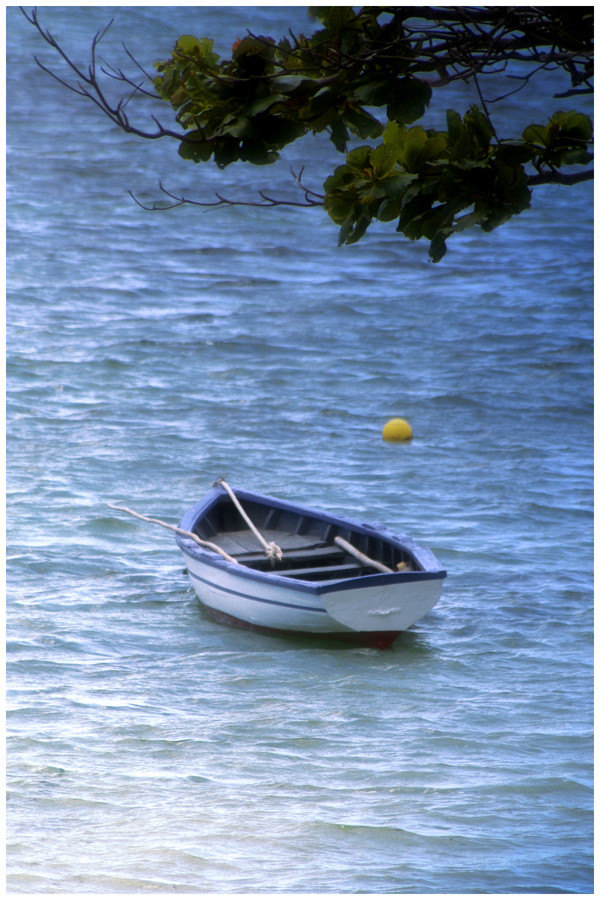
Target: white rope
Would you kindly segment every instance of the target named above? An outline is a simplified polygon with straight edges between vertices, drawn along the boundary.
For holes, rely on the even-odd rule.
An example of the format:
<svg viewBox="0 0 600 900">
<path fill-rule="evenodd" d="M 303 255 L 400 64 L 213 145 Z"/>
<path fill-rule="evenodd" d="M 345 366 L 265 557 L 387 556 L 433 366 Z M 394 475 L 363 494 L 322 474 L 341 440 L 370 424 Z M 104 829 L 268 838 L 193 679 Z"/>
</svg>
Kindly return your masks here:
<svg viewBox="0 0 600 900">
<path fill-rule="evenodd" d="M 269 559 L 279 561 L 283 559 L 283 550 L 274 542 L 267 542 L 252 522 L 242 507 L 230 486 L 222 478 L 215 481 L 214 486 L 219 485 L 223 487 L 229 495 L 232 501 L 240 513 L 247 524 L 264 548 L 266 554 Z"/>
<path fill-rule="evenodd" d="M 217 545 L 199 538 L 196 534 L 187 531 L 158 519 L 148 517 L 125 507 L 114 505 L 109 503 L 108 506 L 112 509 L 122 511 L 146 522 L 156 524 L 192 539 L 199 545 L 212 550 L 218 553 L 231 562 L 240 564 L 238 560 L 228 554 Z"/>
</svg>

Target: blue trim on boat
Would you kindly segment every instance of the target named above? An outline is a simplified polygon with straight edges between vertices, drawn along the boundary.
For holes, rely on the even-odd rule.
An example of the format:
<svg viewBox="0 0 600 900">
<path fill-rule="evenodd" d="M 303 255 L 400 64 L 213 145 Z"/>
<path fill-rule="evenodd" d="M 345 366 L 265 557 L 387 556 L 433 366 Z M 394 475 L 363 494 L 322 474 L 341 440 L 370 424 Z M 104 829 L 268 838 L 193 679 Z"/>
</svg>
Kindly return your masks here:
<svg viewBox="0 0 600 900">
<path fill-rule="evenodd" d="M 350 579 L 318 581 L 305 581 L 299 578 L 289 578 L 277 572 L 263 572 L 230 562 L 209 551 L 204 551 L 189 539 L 179 538 L 178 543 L 183 551 L 204 565 L 227 571 L 237 578 L 269 585 L 276 585 L 302 593 L 308 593 L 318 596 L 328 593 L 365 588 L 373 586 L 446 579 L 447 573 L 442 570 L 434 572 L 414 572 L 387 573 L 358 576 Z M 240 592 L 230 591 L 244 598 L 256 599 L 254 595 Z M 204 582 L 214 587 L 221 587 L 209 581 Z"/>
<path fill-rule="evenodd" d="M 233 489 L 240 502 L 249 501 L 264 504 L 276 509 L 309 516 L 332 525 L 346 527 L 358 533 L 388 540 L 405 546 L 411 550 L 423 550 L 408 535 L 397 535 L 388 531 L 386 527 L 373 523 L 366 523 L 309 506 L 288 501 L 265 494 L 261 494 L 234 487 Z M 184 530 L 193 531 L 193 526 L 200 517 L 206 515 L 216 503 L 227 497 L 227 492 L 220 486 L 215 486 L 208 491 L 206 495 L 185 513 L 178 526 Z"/>
<path fill-rule="evenodd" d="M 284 588 L 291 588 L 296 591 L 307 593 L 317 596 L 320 592 L 318 582 L 295 581 L 276 573 L 259 571 L 236 563 L 232 563 L 212 551 L 206 551 L 189 539 L 176 535 L 176 539 L 182 551 L 202 564 L 211 566 L 216 569 L 225 570 L 237 578 L 271 585 L 275 584 Z M 242 594 L 239 596 L 254 596 Z"/>
<path fill-rule="evenodd" d="M 304 606 L 287 602 L 271 600 L 244 593 L 215 584 L 197 575 L 188 569 L 188 573 L 189 577 L 218 591 L 260 603 L 286 607 L 298 610 L 326 614 L 326 610 L 320 608 Z"/>
<path fill-rule="evenodd" d="M 383 584 L 387 585 L 396 584 L 404 584 L 410 582 L 419 582 L 437 580 L 442 580 L 447 576 L 445 571 L 430 573 L 426 572 L 396 573 L 377 575 L 368 575 L 342 581 L 332 581 L 319 583 L 319 594 L 336 592 L 347 590 L 362 589 Z"/>
<path fill-rule="evenodd" d="M 441 569 L 435 556 L 428 550 L 418 545 L 408 536 L 391 533 L 383 526 L 366 523 L 269 496 L 235 488 L 236 496 L 242 501 L 254 501 L 278 509 L 312 517 L 332 525 L 346 527 L 357 533 L 389 541 L 393 545 L 412 554 L 424 569 L 420 571 L 365 575 L 354 578 L 331 581 L 313 582 L 287 578 L 283 574 L 261 571 L 229 562 L 215 552 L 203 549 L 190 539 L 176 534 L 176 541 L 183 552 L 205 565 L 230 572 L 235 577 L 266 584 L 274 585 L 317 596 L 329 593 L 380 585 L 446 579 L 447 572 Z M 184 530 L 193 532 L 196 522 L 209 511 L 228 494 L 221 486 L 215 486 L 185 514 L 178 526 Z M 253 595 L 239 593 L 241 597 L 256 599 Z"/>
</svg>

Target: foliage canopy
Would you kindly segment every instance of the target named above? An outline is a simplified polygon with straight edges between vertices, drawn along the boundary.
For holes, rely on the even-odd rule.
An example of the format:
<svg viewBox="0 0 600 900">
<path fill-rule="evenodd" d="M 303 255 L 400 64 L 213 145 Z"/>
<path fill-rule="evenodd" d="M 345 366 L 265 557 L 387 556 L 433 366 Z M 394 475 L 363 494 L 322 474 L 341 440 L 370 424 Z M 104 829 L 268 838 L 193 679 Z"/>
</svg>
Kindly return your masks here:
<svg viewBox="0 0 600 900">
<path fill-rule="evenodd" d="M 518 135 L 499 137 L 489 111 L 491 103 L 504 98 L 484 99 L 482 83 L 486 76 L 504 73 L 509 78 L 506 96 L 551 70 L 561 70 L 569 81 L 561 99 L 592 92 L 593 54 L 593 7 L 354 7 L 336 6 L 310 9 L 319 26 L 310 37 L 290 33 L 279 41 L 267 36 L 249 34 L 234 43 L 230 58 L 220 60 L 209 37 L 180 36 L 169 59 L 156 64 L 157 75 L 151 78 L 154 95 L 171 104 L 180 132 L 166 129 L 155 120 L 157 131 L 145 132 L 131 125 L 124 108 L 142 87 L 118 69 L 108 74 L 134 89 L 128 97 L 111 107 L 100 90 L 94 56 L 101 34 L 94 41 L 89 73 L 78 70 L 49 34 L 41 29 L 35 12 L 28 16 L 48 42 L 60 51 L 80 80 L 71 89 L 93 100 L 121 129 L 152 139 L 166 136 L 178 139 L 180 156 L 197 164 L 213 160 L 222 169 L 236 161 L 262 166 L 276 160 L 281 149 L 311 133 L 325 132 L 344 160 L 325 181 L 323 194 L 305 189 L 305 205 L 322 205 L 339 228 L 339 243 L 350 244 L 360 239 L 374 220 L 396 223 L 396 230 L 411 240 L 429 239 L 431 259 L 438 262 L 446 251 L 446 240 L 454 233 L 476 225 L 489 232 L 530 206 L 533 187 L 547 182 L 570 184 L 592 177 L 591 163 L 592 125 L 589 116 L 569 108 L 552 111 L 545 121 L 531 123 Z M 415 123 L 424 116 L 435 90 L 453 81 L 473 81 L 480 101 L 463 113 L 447 109 L 445 130 L 434 130 Z M 260 205 L 281 205 L 261 191 Z M 175 197 L 176 203 L 195 202 Z"/>
</svg>

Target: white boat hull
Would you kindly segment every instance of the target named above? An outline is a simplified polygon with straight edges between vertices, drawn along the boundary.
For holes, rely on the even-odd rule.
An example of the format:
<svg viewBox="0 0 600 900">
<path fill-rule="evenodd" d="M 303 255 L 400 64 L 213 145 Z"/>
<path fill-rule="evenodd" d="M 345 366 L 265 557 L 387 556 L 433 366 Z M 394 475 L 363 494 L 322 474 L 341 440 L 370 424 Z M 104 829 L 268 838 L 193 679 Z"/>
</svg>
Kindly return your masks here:
<svg viewBox="0 0 600 900">
<path fill-rule="evenodd" d="M 432 581 L 423 582 L 407 582 L 389 585 L 377 585 L 367 588 L 326 593 L 323 598 L 328 613 L 331 619 L 360 632 L 405 631 L 431 611 L 440 598 L 442 590 L 442 581 Z"/>
<path fill-rule="evenodd" d="M 211 610 L 258 628 L 323 634 L 334 631 L 353 630 L 334 620 L 328 615 L 322 600 L 317 594 L 300 592 L 296 586 L 273 584 L 256 583 L 229 572 L 215 571 L 215 567 L 206 566 L 184 553 L 191 584 L 200 602 Z"/>
<path fill-rule="evenodd" d="M 405 571 L 392 571 L 348 577 L 323 568 L 323 577 L 313 569 L 295 569 L 293 573 L 275 569 L 254 568 L 241 563 L 243 552 L 238 562 L 199 546 L 190 536 L 178 535 L 177 540 L 184 557 L 191 584 L 199 600 L 214 617 L 250 628 L 279 632 L 359 638 L 377 646 L 389 646 L 400 633 L 413 625 L 433 608 L 441 596 L 442 582 L 446 575 L 430 552 L 414 544 L 409 537 L 392 535 L 380 526 L 369 526 L 263 496 L 240 492 L 241 496 L 260 512 L 263 506 L 273 509 L 273 516 L 288 520 L 291 515 L 304 523 L 296 532 L 290 531 L 292 543 L 309 521 L 311 530 L 351 533 L 357 539 L 384 541 L 393 553 L 403 553 L 413 565 Z M 215 489 L 203 501 L 187 513 L 180 525 L 189 533 L 204 528 L 221 500 L 220 489 Z M 221 541 L 240 540 L 239 532 L 225 530 Z"/>
</svg>

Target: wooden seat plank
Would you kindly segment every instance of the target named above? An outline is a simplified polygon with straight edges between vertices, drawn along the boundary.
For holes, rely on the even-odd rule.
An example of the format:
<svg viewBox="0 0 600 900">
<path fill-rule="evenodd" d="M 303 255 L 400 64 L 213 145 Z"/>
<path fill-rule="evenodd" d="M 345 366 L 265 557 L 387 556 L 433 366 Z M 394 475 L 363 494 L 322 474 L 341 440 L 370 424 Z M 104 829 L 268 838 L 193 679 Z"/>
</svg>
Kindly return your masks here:
<svg viewBox="0 0 600 900">
<path fill-rule="evenodd" d="M 285 551 L 283 561 L 283 563 L 288 562 L 313 561 L 318 562 L 321 560 L 330 559 L 333 561 L 344 559 L 344 553 L 330 545 L 301 549 L 293 551 Z M 252 554 L 236 554 L 236 558 L 242 563 L 246 565 L 252 565 L 267 559 L 263 549 L 262 553 Z"/>
<path fill-rule="evenodd" d="M 275 573 L 287 577 L 314 580 L 334 580 L 338 578 L 345 578 L 350 577 L 353 573 L 357 575 L 362 571 L 362 567 L 352 563 L 342 565 L 299 568 L 286 570 Z M 321 579 L 317 576 L 323 576 Z"/>
<path fill-rule="evenodd" d="M 210 540 L 232 555 L 236 556 L 244 554 L 256 554 L 258 559 L 264 552 L 264 548 L 256 536 L 249 530 L 222 533 L 212 536 Z M 309 551 L 314 548 L 327 547 L 326 542 L 317 538 L 313 535 L 299 535 L 272 529 L 262 531 L 261 534 L 267 543 L 275 542 L 285 554 L 289 552 Z"/>
</svg>

